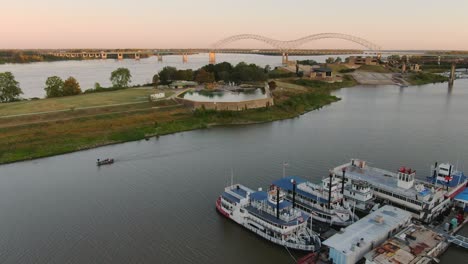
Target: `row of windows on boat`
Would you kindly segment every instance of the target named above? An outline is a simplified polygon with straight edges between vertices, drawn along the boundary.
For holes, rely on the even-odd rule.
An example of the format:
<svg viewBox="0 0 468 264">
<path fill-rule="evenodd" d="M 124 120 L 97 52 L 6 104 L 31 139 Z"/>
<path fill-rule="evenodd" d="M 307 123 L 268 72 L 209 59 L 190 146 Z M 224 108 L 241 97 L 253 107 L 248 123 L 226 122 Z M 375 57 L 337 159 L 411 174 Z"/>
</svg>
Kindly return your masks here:
<svg viewBox="0 0 468 264">
<path fill-rule="evenodd" d="M 386 191 L 382 189 L 378 188 L 375 187 L 374 190 L 375 192 L 379 192 L 387 195 L 390 196 L 394 197 L 401 200 L 406 201 L 419 206 L 422 206 L 422 203 L 419 201 L 409 198 L 403 196 L 390 192 Z"/>
<path fill-rule="evenodd" d="M 275 226 L 281 229 L 285 229 L 288 227 L 286 226 L 285 226 L 275 223 L 272 222 L 262 218 L 260 216 L 256 215 L 258 218 L 262 219 L 262 221 L 266 222 L 271 225 Z M 226 205 L 223 203 L 222 202 L 222 206 L 228 210 L 232 210 L 232 208 L 230 206 Z M 244 211 L 245 210 L 241 208 L 240 210 L 243 214 Z M 223 200 L 229 203 L 232 203 L 228 200 Z M 252 214 L 254 213 L 249 212 Z"/>
</svg>

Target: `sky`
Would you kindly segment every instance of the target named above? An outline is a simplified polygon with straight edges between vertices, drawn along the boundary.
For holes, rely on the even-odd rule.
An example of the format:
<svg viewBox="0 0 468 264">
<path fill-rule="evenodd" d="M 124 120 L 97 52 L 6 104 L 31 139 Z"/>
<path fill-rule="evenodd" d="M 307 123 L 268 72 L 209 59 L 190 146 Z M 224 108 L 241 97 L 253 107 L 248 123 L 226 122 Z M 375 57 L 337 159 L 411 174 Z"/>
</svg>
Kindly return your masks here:
<svg viewBox="0 0 468 264">
<path fill-rule="evenodd" d="M 287 0 L 98 0 L 0 0 L 0 49 L 15 48 L 19 49 L 28 48 L 208 48 L 218 40 L 234 35 L 247 33 L 260 35 L 281 40 L 291 40 L 318 33 L 341 33 L 359 36 L 380 46 L 385 50 L 400 49 L 425 50 L 468 50 L 468 0 Z M 306 44 L 301 48 L 362 48 L 357 44 L 344 40 L 331 39 L 314 41 Z M 227 48 L 269 48 L 266 44 L 252 40 L 244 40 L 229 44 Z"/>
</svg>

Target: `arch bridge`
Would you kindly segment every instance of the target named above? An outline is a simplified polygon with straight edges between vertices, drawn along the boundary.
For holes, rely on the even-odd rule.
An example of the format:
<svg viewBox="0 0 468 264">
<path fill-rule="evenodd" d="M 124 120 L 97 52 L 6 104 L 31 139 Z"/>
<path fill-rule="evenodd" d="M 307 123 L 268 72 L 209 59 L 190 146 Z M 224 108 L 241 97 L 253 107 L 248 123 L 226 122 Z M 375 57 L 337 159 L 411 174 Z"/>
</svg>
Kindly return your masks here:
<svg viewBox="0 0 468 264">
<path fill-rule="evenodd" d="M 285 65 L 288 61 L 288 54 L 290 51 L 297 50 L 301 46 L 307 43 L 315 40 L 324 39 L 340 39 L 349 41 L 360 45 L 377 54 L 381 49 L 381 47 L 369 41 L 359 37 L 351 35 L 338 33 L 320 33 L 293 40 L 285 41 L 274 39 L 259 35 L 251 34 L 243 34 L 231 36 L 220 40 L 212 45 L 212 49 L 209 54 L 210 63 L 215 63 L 215 56 L 216 52 L 220 50 L 230 43 L 236 42 L 242 40 L 256 40 L 267 44 L 282 53 L 282 60 Z"/>
</svg>

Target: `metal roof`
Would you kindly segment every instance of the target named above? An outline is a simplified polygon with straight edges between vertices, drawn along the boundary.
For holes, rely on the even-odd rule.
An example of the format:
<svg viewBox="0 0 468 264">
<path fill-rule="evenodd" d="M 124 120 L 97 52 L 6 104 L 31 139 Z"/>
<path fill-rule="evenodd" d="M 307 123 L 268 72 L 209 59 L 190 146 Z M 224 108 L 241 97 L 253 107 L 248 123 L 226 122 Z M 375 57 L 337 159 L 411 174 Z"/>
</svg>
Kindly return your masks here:
<svg viewBox="0 0 468 264">
<path fill-rule="evenodd" d="M 459 192 L 458 196 L 457 194 L 454 199 L 458 201 L 465 202 L 463 203 L 468 203 L 468 189 L 463 190 L 460 194 Z"/>
<path fill-rule="evenodd" d="M 284 190 L 287 190 L 292 191 L 293 187 L 291 181 L 291 180 L 295 180 L 296 184 L 297 185 L 302 184 L 307 182 L 307 180 L 299 177 L 297 176 L 287 176 L 289 177 L 282 178 L 278 180 L 273 182 L 273 185 L 277 186 Z M 297 186 L 296 187 L 296 193 L 303 196 L 308 198 L 319 202 L 320 203 L 328 203 L 328 199 L 325 199 L 299 189 Z"/>
<path fill-rule="evenodd" d="M 322 244 L 348 255 L 354 255 L 357 250 L 352 250 L 357 243 L 364 245 L 366 243 L 370 243 L 381 240 L 382 236 L 386 238 L 389 232 L 411 219 L 411 213 L 392 206 L 386 205 L 361 219 L 355 223 L 347 227 L 342 231 L 336 234 L 323 242 Z"/>
</svg>

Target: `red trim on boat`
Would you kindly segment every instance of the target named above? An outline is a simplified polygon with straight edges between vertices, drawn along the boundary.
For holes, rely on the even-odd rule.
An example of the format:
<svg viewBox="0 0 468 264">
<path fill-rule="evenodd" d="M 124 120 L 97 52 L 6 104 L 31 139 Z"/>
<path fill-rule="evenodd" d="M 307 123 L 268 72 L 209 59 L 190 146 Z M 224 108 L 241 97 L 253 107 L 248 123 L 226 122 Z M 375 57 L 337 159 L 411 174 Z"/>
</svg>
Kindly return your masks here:
<svg viewBox="0 0 468 264">
<path fill-rule="evenodd" d="M 219 213 L 220 213 L 224 216 L 228 218 L 230 218 L 229 214 L 222 209 L 221 202 L 221 197 L 218 197 L 217 201 L 216 202 L 216 208 Z"/>
</svg>

